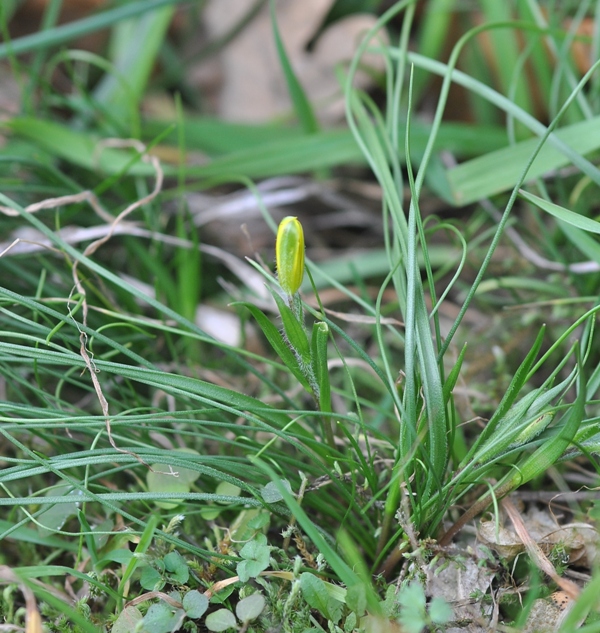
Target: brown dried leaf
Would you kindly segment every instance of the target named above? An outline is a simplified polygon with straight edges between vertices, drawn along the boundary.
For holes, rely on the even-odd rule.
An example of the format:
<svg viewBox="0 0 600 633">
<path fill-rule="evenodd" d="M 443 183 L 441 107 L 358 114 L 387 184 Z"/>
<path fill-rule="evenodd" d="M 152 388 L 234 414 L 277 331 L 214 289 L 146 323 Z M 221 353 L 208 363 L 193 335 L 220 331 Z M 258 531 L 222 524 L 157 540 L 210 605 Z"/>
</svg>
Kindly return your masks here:
<svg viewBox="0 0 600 633">
<path fill-rule="evenodd" d="M 533 506 L 523 514 L 522 518 L 529 534 L 533 540 L 546 555 L 550 554 L 554 548 L 558 546 L 562 547 L 569 557 L 569 563 L 576 563 L 580 567 L 590 568 L 597 559 L 598 530 L 590 524 L 581 522 L 571 523 L 559 526 L 556 521 L 548 510 L 540 510 Z M 496 531 L 496 522 L 482 519 L 479 524 L 478 535 L 480 541 L 509 561 L 524 551 L 525 547 L 513 527 L 505 527 L 501 524 Z"/>
<path fill-rule="evenodd" d="M 484 596 L 488 594 L 495 572 L 489 569 L 482 563 L 483 553 L 476 548 L 472 556 L 449 559 L 445 560 L 433 570 L 429 568 L 426 590 L 427 597 L 441 597 L 452 607 L 454 614 L 453 620 L 463 623 L 460 627 L 451 627 L 446 629 L 447 633 L 457 633 L 480 632 L 489 622 L 492 615 L 492 605 L 483 601 Z"/>
<path fill-rule="evenodd" d="M 547 599 L 538 599 L 533 604 L 523 631 L 523 633 L 553 633 L 560 630 L 563 621 L 575 603 L 565 592 L 559 591 L 553 594 Z"/>
</svg>

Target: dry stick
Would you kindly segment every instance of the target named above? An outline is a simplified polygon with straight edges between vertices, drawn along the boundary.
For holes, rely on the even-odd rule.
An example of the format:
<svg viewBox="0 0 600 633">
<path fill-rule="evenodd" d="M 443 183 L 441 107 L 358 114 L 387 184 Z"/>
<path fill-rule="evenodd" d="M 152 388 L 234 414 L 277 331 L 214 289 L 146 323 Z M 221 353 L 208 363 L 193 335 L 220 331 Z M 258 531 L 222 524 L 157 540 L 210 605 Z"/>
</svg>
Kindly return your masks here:
<svg viewBox="0 0 600 633">
<path fill-rule="evenodd" d="M 18 584 L 25 600 L 26 610 L 25 619 L 26 617 L 26 633 L 42 631 L 41 615 L 38 609 L 34 593 L 30 587 L 24 583 L 22 579 L 8 566 L 2 565 L 0 568 L 0 583 Z"/>
<path fill-rule="evenodd" d="M 506 498 L 501 502 L 512 523 L 516 533 L 519 537 L 524 545 L 529 555 L 538 568 L 551 578 L 570 598 L 574 600 L 579 596 L 580 590 L 579 586 L 573 582 L 558 575 L 553 565 L 529 533 L 518 511 L 510 499 Z"/>
<path fill-rule="evenodd" d="M 108 241 L 112 236 L 117 225 L 131 213 L 145 204 L 153 200 L 161 191 L 164 177 L 158 158 L 146 154 L 146 147 L 140 142 L 132 139 L 128 140 L 113 139 L 105 141 L 103 145 L 109 147 L 132 147 L 140 153 L 143 161 L 151 163 L 155 170 L 156 178 L 153 191 L 143 198 L 131 204 L 113 219 L 109 232 L 104 236 L 93 242 L 84 250 L 83 255 L 87 257 L 95 253 L 97 249 Z M 133 456 L 139 462 L 148 467 L 150 466 L 134 452 L 117 447 L 112 436 L 110 416 L 107 402 L 96 374 L 97 370 L 87 350 L 87 335 L 75 322 L 80 334 L 80 353 L 88 369 L 104 416 L 108 439 L 111 445 L 116 451 Z M 82 299 L 82 323 L 86 327 L 89 307 L 87 301 L 87 294 L 77 274 L 79 260 L 75 260 L 72 271 L 75 286 Z"/>
<path fill-rule="evenodd" d="M 109 213 L 103 209 L 94 193 L 86 190 L 77 194 L 73 194 L 54 198 L 50 198 L 34 204 L 27 206 L 24 211 L 32 214 L 42 210 L 54 208 L 87 201 L 99 217 L 108 222 L 113 222 L 115 218 Z M 8 216 L 15 217 L 20 215 L 20 212 L 10 207 L 0 206 L 0 212 Z"/>
<path fill-rule="evenodd" d="M 409 543 L 413 552 L 420 556 L 419 551 L 419 547 L 418 536 L 410 520 L 410 508 L 408 500 L 407 485 L 405 481 L 401 485 L 401 500 L 399 509 L 396 515 L 400 526 L 404 531 L 408 539 L 408 544 L 405 540 L 399 546 L 394 548 L 377 570 L 377 574 L 382 576 L 388 578 L 407 552 Z M 397 581 L 397 592 L 405 574 L 404 568 Z"/>
<path fill-rule="evenodd" d="M 7 246 L 0 252 L 0 258 L 2 257 L 15 247 L 20 244 L 26 243 L 27 244 L 32 244 L 40 247 L 41 250 L 45 248 L 58 254 L 63 254 L 60 250 L 47 245 L 40 245 L 36 242 L 20 238 L 16 238 Z M 0 212 L 2 209 L 0 207 Z"/>
<path fill-rule="evenodd" d="M 477 515 L 484 511 L 491 503 L 491 493 L 488 491 L 485 495 L 465 512 L 442 536 L 437 543 L 442 547 L 448 546 L 451 542 L 453 537 L 470 521 L 474 519 Z M 511 491 L 513 486 L 512 482 L 508 482 L 493 492 L 498 500 L 503 497 Z"/>
<path fill-rule="evenodd" d="M 586 274 L 600 270 L 600 265 L 595 261 L 586 261 L 569 264 L 565 264 L 547 259 L 540 255 L 526 243 L 514 227 L 507 225 L 505 232 L 508 237 L 513 243 L 524 258 L 539 268 L 543 269 L 559 271 L 567 271 L 576 274 Z M 483 199 L 479 201 L 483 209 L 498 223 L 502 215 L 498 209 L 493 205 L 489 199 Z"/>
<path fill-rule="evenodd" d="M 438 542 L 439 546 L 444 547 L 449 546 L 453 538 L 468 522 L 472 520 L 489 506 L 491 502 L 491 494 L 489 491 L 478 501 L 472 506 L 442 535 Z M 511 492 L 513 486 L 511 482 L 508 482 L 494 491 L 494 494 L 498 500 Z M 384 564 L 385 571 L 389 573 L 390 568 L 397 563 L 401 556 L 398 552 L 393 552 Z M 512 521 L 513 519 L 508 508 L 508 503 L 514 508 L 509 500 L 505 499 L 503 502 Z M 560 584 L 545 568 L 540 567 L 561 586 L 565 581 L 561 579 Z M 526 547 L 528 547 L 527 543 L 523 538 L 513 521 L 517 532 L 523 541 Z M 529 553 L 537 563 L 537 558 L 532 554 L 533 550 Z M 569 589 L 565 589 L 569 594 L 572 590 L 571 586 Z M 538 548 L 539 552 L 543 554 Z"/>
</svg>

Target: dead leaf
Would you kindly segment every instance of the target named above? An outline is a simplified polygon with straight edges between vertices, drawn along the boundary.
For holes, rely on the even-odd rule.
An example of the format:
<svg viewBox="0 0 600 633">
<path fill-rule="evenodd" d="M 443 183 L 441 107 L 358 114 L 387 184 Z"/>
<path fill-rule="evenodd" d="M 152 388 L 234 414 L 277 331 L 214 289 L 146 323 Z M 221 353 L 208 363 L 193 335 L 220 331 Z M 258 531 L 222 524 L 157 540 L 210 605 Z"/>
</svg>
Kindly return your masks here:
<svg viewBox="0 0 600 633">
<path fill-rule="evenodd" d="M 560 591 L 553 594 L 547 599 L 537 599 L 533 604 L 526 623 L 522 633 L 553 633 L 561 630 L 561 626 L 563 621 L 575 603 L 565 592 Z M 557 594 L 561 594 L 558 598 L 554 598 Z"/>
<path fill-rule="evenodd" d="M 578 567 L 590 568 L 597 559 L 598 530 L 590 524 L 581 522 L 570 523 L 560 526 L 548 510 L 531 506 L 523 515 L 523 520 L 531 537 L 540 548 L 544 554 L 549 555 L 555 547 L 560 546 L 569 557 L 569 564 L 577 563 Z M 513 528 L 500 525 L 496 531 L 496 522 L 481 519 L 478 529 L 478 539 L 508 561 L 512 560 L 519 554 L 525 551 L 525 546 Z"/>
<path fill-rule="evenodd" d="M 580 592 L 580 587 L 570 580 L 565 578 L 560 577 L 556 570 L 526 526 L 523 517 L 509 498 L 504 498 L 501 502 L 503 508 L 508 515 L 518 537 L 523 543 L 531 559 L 537 567 L 553 580 L 563 590 L 569 594 L 572 598 L 576 598 Z"/>
<path fill-rule="evenodd" d="M 471 556 L 459 556 L 444 560 L 433 569 L 428 569 L 428 575 L 426 593 L 428 597 L 441 597 L 452 607 L 454 614 L 453 620 L 461 623 L 460 627 L 449 627 L 445 629 L 447 633 L 477 633 L 487 627 L 492 615 L 492 603 L 484 601 L 484 597 L 489 594 L 490 586 L 495 575 L 495 571 L 491 570 L 482 563 L 485 557 L 483 552 L 476 547 Z"/>
</svg>

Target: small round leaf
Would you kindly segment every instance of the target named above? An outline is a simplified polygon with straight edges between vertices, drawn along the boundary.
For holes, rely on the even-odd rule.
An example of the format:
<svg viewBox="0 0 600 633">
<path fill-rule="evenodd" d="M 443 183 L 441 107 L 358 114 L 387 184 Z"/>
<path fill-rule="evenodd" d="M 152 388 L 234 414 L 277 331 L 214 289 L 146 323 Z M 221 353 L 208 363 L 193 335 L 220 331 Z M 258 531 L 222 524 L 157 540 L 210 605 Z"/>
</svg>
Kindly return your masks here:
<svg viewBox="0 0 600 633">
<path fill-rule="evenodd" d="M 239 601 L 236 607 L 236 616 L 244 623 L 248 622 L 257 618 L 262 612 L 265 606 L 265 597 L 260 593 L 255 593 Z"/>
<path fill-rule="evenodd" d="M 214 494 L 221 496 L 228 496 L 235 497 L 239 496 L 241 492 L 241 488 L 227 481 L 223 481 L 218 484 Z"/>
<path fill-rule="evenodd" d="M 179 467 L 171 467 L 169 464 L 152 464 L 146 476 L 148 491 L 158 493 L 175 493 L 179 492 L 188 493 L 192 484 L 199 478 L 200 474 L 198 471 Z M 173 509 L 182 502 L 175 495 L 172 501 L 168 501 L 160 500 L 155 502 L 157 506 L 166 509 Z M 193 455 L 198 455 L 197 451 L 190 449 L 185 448 L 181 449 L 177 449 L 177 453 L 187 453 Z"/>
<path fill-rule="evenodd" d="M 141 586 L 145 589 L 149 591 L 161 590 L 164 586 L 165 582 L 161 574 L 153 567 L 149 566 L 142 567 L 140 582 Z"/>
<path fill-rule="evenodd" d="M 170 633 L 173 627 L 174 619 L 174 611 L 168 606 L 162 602 L 151 605 L 143 619 L 144 625 L 144 629 L 149 633 Z"/>
<path fill-rule="evenodd" d="M 129 606 L 124 608 L 111 628 L 112 633 L 129 633 L 135 630 L 137 624 L 143 617 L 141 611 L 136 607 Z"/>
<path fill-rule="evenodd" d="M 224 631 L 231 628 L 235 628 L 237 626 L 236 619 L 233 613 L 227 609 L 222 608 L 208 615 L 205 620 L 205 625 L 210 631 L 217 632 Z"/>
<path fill-rule="evenodd" d="M 282 500 L 283 498 L 276 485 L 274 482 L 269 482 L 261 489 L 261 493 L 263 500 L 267 503 L 274 503 Z M 291 494 L 292 492 L 291 483 L 286 479 L 281 479 L 280 482 Z"/>
<path fill-rule="evenodd" d="M 183 596 L 182 604 L 187 616 L 192 619 L 196 619 L 201 617 L 205 613 L 208 608 L 209 602 L 206 596 L 196 590 L 190 590 Z"/>
</svg>

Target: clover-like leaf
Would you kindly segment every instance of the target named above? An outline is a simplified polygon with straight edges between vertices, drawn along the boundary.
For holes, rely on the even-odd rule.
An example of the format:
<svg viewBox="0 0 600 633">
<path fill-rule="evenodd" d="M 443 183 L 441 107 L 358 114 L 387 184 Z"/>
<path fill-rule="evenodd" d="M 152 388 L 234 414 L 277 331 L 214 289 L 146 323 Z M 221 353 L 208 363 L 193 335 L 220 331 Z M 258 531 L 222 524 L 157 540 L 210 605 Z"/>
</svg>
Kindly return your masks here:
<svg viewBox="0 0 600 633">
<path fill-rule="evenodd" d="M 261 495 L 266 503 L 274 503 L 282 500 L 283 498 L 276 485 L 272 480 L 266 484 L 261 490 Z M 291 483 L 286 479 L 281 479 L 280 482 L 291 494 L 292 492 Z"/>
<path fill-rule="evenodd" d="M 168 571 L 171 578 L 180 584 L 185 584 L 189 578 L 189 569 L 187 564 L 179 552 L 175 551 L 172 551 L 164 557 L 165 569 Z"/>
<path fill-rule="evenodd" d="M 111 630 L 111 633 L 130 633 L 134 631 L 138 622 L 143 619 L 142 614 L 138 608 L 133 606 L 128 606 L 123 609 L 114 623 Z"/>
<path fill-rule="evenodd" d="M 198 471 L 186 468 L 178 467 L 162 464 L 152 464 L 146 475 L 146 480 L 149 491 L 157 493 L 188 493 L 193 483 L 197 480 L 200 475 Z M 165 509 L 173 509 L 182 502 L 174 495 L 173 500 L 156 500 L 156 505 Z M 194 455 L 200 454 L 192 449 L 182 448 L 176 452 L 186 453 Z"/>
<path fill-rule="evenodd" d="M 182 600 L 182 604 L 187 616 L 190 618 L 195 619 L 199 618 L 207 611 L 209 604 L 209 600 L 205 595 L 196 590 L 191 590 L 185 594 Z"/>
<path fill-rule="evenodd" d="M 267 541 L 265 535 L 259 533 L 253 540 L 246 543 L 240 552 L 240 556 L 244 559 L 237 566 L 237 572 L 239 577 L 242 582 L 246 582 L 251 578 L 258 576 L 260 572 L 266 569 L 270 563 L 270 552 L 272 548 L 267 545 Z"/>
<path fill-rule="evenodd" d="M 170 607 L 163 602 L 159 602 L 150 606 L 143 620 L 144 631 L 151 633 L 171 633 L 174 629 L 175 624 L 179 619 L 178 614 Z"/>
<path fill-rule="evenodd" d="M 241 622 L 246 623 L 256 619 L 261 614 L 264 609 L 266 602 L 263 594 L 257 592 L 239 601 L 236 606 L 236 614 Z"/>
<path fill-rule="evenodd" d="M 231 628 L 235 628 L 237 625 L 236 619 L 233 613 L 230 610 L 222 608 L 208 615 L 205 620 L 205 625 L 210 631 L 217 632 L 224 631 Z"/>
</svg>

